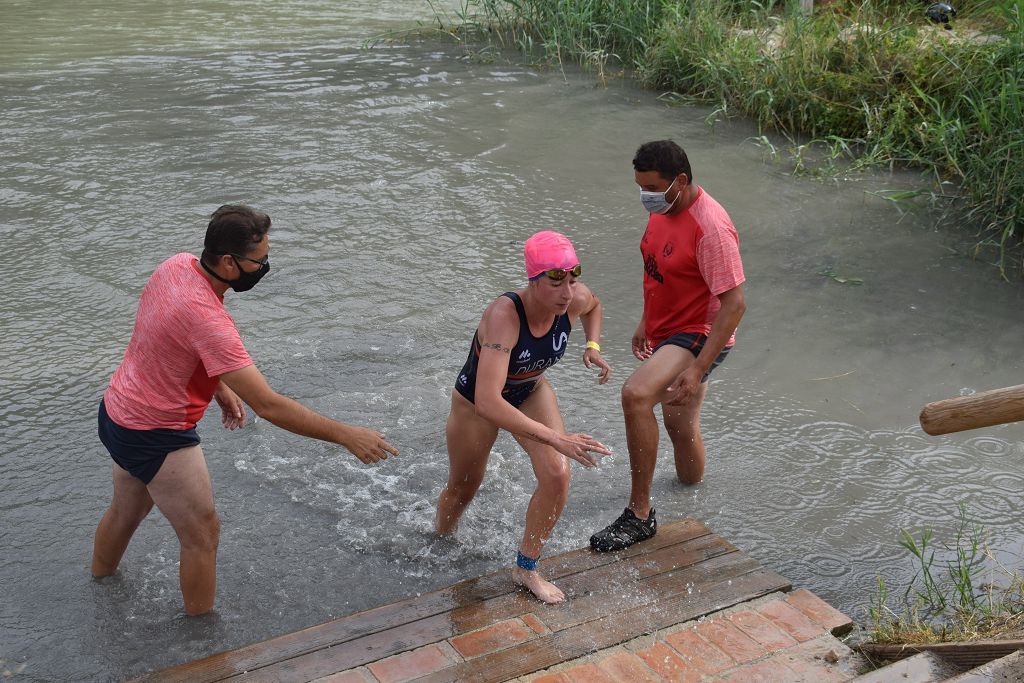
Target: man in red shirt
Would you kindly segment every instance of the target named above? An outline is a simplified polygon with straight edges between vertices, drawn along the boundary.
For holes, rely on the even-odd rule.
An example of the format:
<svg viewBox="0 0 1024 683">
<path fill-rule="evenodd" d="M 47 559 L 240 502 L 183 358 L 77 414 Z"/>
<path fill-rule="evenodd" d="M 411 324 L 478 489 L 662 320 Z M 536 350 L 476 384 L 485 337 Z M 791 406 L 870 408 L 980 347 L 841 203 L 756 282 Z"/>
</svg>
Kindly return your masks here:
<svg viewBox="0 0 1024 683">
<path fill-rule="evenodd" d="M 722 362 L 734 343 L 734 333 L 746 308 L 743 290 L 744 277 L 736 230 L 724 209 L 694 182 L 686 152 L 670 140 L 647 142 L 638 149 L 633 164 L 643 203 L 650 216 L 640 247 L 644 263 L 644 310 L 631 344 L 633 353 L 643 364 L 624 382 L 622 399 L 631 469 L 631 492 L 628 506 L 617 520 L 591 537 L 591 546 L 598 551 L 618 550 L 655 535 L 656 529 L 655 511 L 651 508 L 650 493 L 658 450 L 659 430 L 653 406 L 661 404 L 665 427 L 673 444 L 676 473 L 683 484 L 697 484 L 703 479 L 705 451 L 700 432 L 700 409 L 707 390 L 707 375 Z"/>
<path fill-rule="evenodd" d="M 209 221 L 201 259 L 185 253 L 175 255 L 158 266 L 142 291 L 133 334 L 123 361 L 114 374 L 99 406 L 99 436 L 113 459 L 113 501 L 97 526 L 91 572 L 97 578 L 113 574 L 136 528 L 155 504 L 173 526 L 180 543 L 180 583 L 187 614 L 196 616 L 212 609 L 216 580 L 216 556 L 220 525 L 213 499 L 211 483 L 195 426 L 213 398 L 221 405 L 223 425 L 231 430 L 245 425 L 244 401 L 261 417 L 278 426 L 298 434 L 340 444 L 367 465 L 399 453 L 377 431 L 333 421 L 272 390 L 247 353 L 222 301 L 228 287 L 238 292 L 249 290 L 270 270 L 268 233 L 271 222 L 267 215 L 242 205 L 221 206 Z"/>
</svg>

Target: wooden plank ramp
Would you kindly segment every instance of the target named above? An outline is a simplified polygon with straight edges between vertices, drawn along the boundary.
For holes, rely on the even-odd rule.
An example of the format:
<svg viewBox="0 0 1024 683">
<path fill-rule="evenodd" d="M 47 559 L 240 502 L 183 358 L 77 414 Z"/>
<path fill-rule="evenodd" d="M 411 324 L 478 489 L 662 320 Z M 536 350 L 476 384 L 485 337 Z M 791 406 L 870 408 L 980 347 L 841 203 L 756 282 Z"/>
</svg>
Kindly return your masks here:
<svg viewBox="0 0 1024 683">
<path fill-rule="evenodd" d="M 513 585 L 507 569 L 282 636 L 153 673 L 135 680 L 168 682 L 257 681 L 310 681 L 326 677 L 333 681 L 504 681 L 528 675 L 769 594 L 792 589 L 789 580 L 766 569 L 695 519 L 686 519 L 663 525 L 655 537 L 617 553 L 593 553 L 588 547 L 541 560 L 541 571 L 568 595 L 564 604 L 547 606 Z"/>
</svg>

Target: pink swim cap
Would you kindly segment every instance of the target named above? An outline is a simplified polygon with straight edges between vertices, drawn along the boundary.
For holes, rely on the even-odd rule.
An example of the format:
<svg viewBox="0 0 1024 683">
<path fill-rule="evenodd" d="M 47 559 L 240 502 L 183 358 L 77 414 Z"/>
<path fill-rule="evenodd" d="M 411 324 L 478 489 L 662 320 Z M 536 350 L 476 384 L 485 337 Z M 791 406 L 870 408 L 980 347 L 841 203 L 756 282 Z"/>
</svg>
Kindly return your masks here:
<svg viewBox="0 0 1024 683">
<path fill-rule="evenodd" d="M 571 269 L 580 263 L 569 239 L 562 234 L 554 231 L 542 231 L 534 234 L 526 242 L 524 248 L 525 263 L 528 279 L 533 279 L 550 269 Z"/>
</svg>

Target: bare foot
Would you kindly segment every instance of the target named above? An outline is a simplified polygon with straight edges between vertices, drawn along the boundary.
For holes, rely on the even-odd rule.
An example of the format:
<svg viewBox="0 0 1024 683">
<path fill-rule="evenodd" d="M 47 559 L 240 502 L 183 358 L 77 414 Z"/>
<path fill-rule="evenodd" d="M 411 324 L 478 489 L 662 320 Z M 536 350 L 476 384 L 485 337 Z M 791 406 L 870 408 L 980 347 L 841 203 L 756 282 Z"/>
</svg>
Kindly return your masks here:
<svg viewBox="0 0 1024 683">
<path fill-rule="evenodd" d="M 565 598 L 564 593 L 553 584 L 542 578 L 537 571 L 528 571 L 519 567 L 514 567 L 512 573 L 512 578 L 515 583 L 528 589 L 539 599 L 543 602 L 549 604 L 556 604 L 562 602 Z"/>
<path fill-rule="evenodd" d="M 442 518 L 442 511 L 440 505 L 435 515 L 435 533 L 441 537 L 447 537 L 454 536 L 458 528 L 460 517 L 455 515 L 454 521 L 450 515 Z"/>
</svg>

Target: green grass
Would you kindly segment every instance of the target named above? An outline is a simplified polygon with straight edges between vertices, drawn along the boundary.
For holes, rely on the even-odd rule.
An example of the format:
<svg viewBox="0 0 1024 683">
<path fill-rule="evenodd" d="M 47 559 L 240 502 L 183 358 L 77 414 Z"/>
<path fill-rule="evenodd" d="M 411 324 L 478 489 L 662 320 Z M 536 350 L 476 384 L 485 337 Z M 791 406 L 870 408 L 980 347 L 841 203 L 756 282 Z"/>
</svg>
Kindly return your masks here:
<svg viewBox="0 0 1024 683">
<path fill-rule="evenodd" d="M 825 148 L 826 170 L 858 168 L 877 165 L 922 168 L 935 181 L 935 195 L 948 196 L 948 182 L 959 188 L 955 219 L 976 235 L 976 255 L 993 254 L 1003 276 L 1019 265 L 1024 227 L 1024 0 L 963 0 L 952 32 L 927 24 L 921 3 L 908 1 L 834 0 L 806 18 L 798 10 L 799 2 L 735 0 L 463 0 L 456 18 L 438 19 L 449 30 L 517 48 L 534 60 L 579 63 L 603 80 L 619 69 L 633 75 L 647 86 L 682 101 L 711 103 L 718 112 L 753 117 L 763 130 L 812 141 L 798 147 L 797 170 L 810 171 L 802 152 L 811 146 Z"/>
<path fill-rule="evenodd" d="M 931 530 L 923 529 L 916 535 L 901 529 L 900 545 L 908 551 L 917 570 L 901 596 L 894 598 L 884 578 L 878 578 L 878 589 L 868 610 L 871 641 L 884 644 L 917 644 L 997 638 L 1008 636 L 1024 637 L 1024 580 L 1018 573 L 1000 566 L 986 549 L 982 527 L 968 520 L 965 507 L 960 505 L 959 522 L 954 541 L 949 544 L 937 543 Z"/>
</svg>

